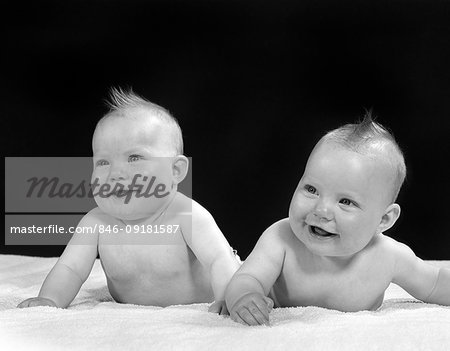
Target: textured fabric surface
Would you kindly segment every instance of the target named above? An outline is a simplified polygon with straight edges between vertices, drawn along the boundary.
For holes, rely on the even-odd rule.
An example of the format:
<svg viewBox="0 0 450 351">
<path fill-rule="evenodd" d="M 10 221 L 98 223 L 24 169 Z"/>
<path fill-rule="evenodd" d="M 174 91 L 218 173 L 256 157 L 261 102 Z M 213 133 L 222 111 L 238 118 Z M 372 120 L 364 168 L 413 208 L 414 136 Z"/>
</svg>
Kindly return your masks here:
<svg viewBox="0 0 450 351">
<path fill-rule="evenodd" d="M 277 308 L 271 314 L 271 326 L 247 327 L 234 323 L 230 318 L 207 313 L 208 304 L 198 304 L 182 306 L 171 306 L 166 308 L 120 304 L 114 302 L 107 291 L 105 276 L 97 259 L 92 273 L 69 308 L 65 309 L 42 307 L 19 309 L 14 307 L 25 298 L 36 296 L 45 277 L 58 258 L 43 258 L 12 255 L 0 255 L 0 350 L 15 350 L 29 349 L 38 350 L 145 350 L 150 349 L 217 350 L 393 350 L 450 350 L 450 307 L 427 304 L 417 301 L 393 283 L 386 292 L 384 303 L 378 311 L 347 313 L 315 307 Z M 450 261 L 431 261 L 436 265 L 450 267 Z"/>
</svg>

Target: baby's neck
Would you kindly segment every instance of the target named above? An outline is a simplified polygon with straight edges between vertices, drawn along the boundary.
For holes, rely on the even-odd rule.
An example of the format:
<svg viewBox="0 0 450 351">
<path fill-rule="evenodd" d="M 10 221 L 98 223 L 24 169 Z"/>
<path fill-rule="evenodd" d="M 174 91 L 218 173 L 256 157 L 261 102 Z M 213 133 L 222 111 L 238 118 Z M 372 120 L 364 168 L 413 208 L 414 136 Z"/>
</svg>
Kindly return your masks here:
<svg viewBox="0 0 450 351">
<path fill-rule="evenodd" d="M 313 261 L 318 268 L 319 266 L 322 271 L 324 269 L 328 271 L 339 271 L 347 268 L 355 261 L 357 254 L 347 256 L 322 256 L 314 255 Z"/>
</svg>

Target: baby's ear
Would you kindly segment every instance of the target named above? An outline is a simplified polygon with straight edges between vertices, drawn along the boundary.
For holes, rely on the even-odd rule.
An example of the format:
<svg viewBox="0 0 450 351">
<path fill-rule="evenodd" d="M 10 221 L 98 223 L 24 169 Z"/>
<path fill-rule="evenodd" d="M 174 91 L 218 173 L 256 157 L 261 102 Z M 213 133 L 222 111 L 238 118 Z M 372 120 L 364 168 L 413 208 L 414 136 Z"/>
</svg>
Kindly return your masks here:
<svg viewBox="0 0 450 351">
<path fill-rule="evenodd" d="M 400 207 L 397 203 L 393 203 L 387 207 L 379 225 L 378 230 L 379 233 L 386 231 L 393 226 L 399 217 L 401 212 L 401 208 Z"/>
<path fill-rule="evenodd" d="M 189 165 L 189 161 L 188 158 L 183 155 L 179 155 L 175 157 L 174 158 L 172 168 L 174 185 L 176 185 L 183 181 L 187 174 Z"/>
</svg>

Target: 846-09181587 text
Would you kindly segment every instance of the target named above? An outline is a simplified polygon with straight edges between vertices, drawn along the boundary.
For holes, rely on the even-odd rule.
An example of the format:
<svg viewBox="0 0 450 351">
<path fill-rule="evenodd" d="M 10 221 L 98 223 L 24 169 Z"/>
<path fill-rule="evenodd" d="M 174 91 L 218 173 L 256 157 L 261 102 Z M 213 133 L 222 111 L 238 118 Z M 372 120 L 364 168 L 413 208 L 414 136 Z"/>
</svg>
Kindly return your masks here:
<svg viewBox="0 0 450 351">
<path fill-rule="evenodd" d="M 74 233 L 91 234 L 95 233 L 104 234 L 116 234 L 120 233 L 133 234 L 175 234 L 179 229 L 179 225 L 165 225 L 161 224 L 157 225 L 128 225 L 124 226 L 114 225 L 100 225 L 96 224 L 91 227 L 84 227 L 80 226 L 76 227 L 67 227 L 53 224 L 45 226 L 38 226 L 34 225 L 28 226 L 10 226 L 10 234 L 55 234 Z"/>
<path fill-rule="evenodd" d="M 179 228 L 179 225 L 162 225 L 164 224 L 154 225 L 149 224 L 147 225 L 128 225 L 124 226 L 112 225 L 98 225 L 98 231 L 100 234 L 105 233 L 111 233 L 144 234 L 173 234 L 177 232 Z"/>
</svg>

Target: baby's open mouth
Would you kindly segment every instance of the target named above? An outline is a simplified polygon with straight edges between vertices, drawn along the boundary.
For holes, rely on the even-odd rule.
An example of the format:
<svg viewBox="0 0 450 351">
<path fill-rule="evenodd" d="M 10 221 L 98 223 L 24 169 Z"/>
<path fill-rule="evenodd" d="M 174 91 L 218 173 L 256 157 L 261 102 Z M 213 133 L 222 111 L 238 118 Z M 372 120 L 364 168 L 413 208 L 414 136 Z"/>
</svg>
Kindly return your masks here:
<svg viewBox="0 0 450 351">
<path fill-rule="evenodd" d="M 326 231 L 319 227 L 313 226 L 309 226 L 310 232 L 315 235 L 317 236 L 324 237 L 332 237 L 337 236 L 337 234 L 331 233 Z"/>
</svg>

